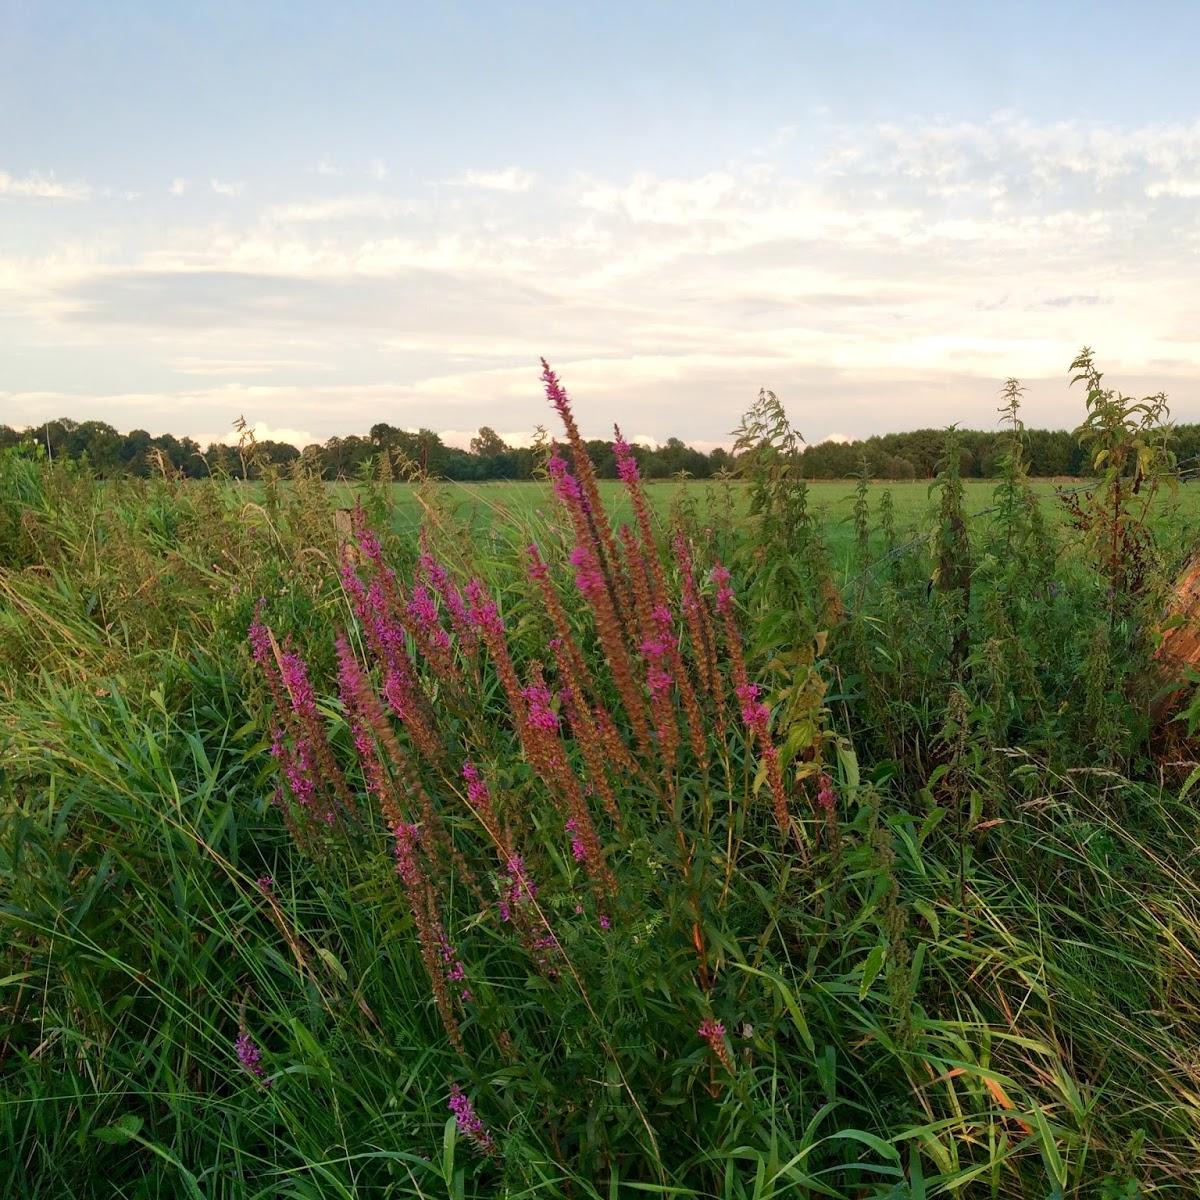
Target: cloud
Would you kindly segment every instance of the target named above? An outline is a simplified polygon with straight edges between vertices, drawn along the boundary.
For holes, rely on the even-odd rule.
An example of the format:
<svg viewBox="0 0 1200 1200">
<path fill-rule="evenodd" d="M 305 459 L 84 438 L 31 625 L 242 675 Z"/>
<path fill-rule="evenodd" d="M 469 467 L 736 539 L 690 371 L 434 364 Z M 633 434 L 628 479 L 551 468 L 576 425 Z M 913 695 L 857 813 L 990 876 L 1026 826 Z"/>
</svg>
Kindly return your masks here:
<svg viewBox="0 0 1200 1200">
<path fill-rule="evenodd" d="M 450 182 L 455 185 L 491 191 L 517 193 L 526 192 L 531 188 L 536 180 L 536 176 L 530 172 L 514 166 L 500 170 L 467 170 Z"/>
<path fill-rule="evenodd" d="M 0 170 L 0 196 L 17 199 L 54 200 L 85 200 L 91 195 L 91 189 L 88 185 L 77 182 L 66 183 L 58 180 L 53 173 L 46 175 L 35 173 L 21 178 Z"/>
<path fill-rule="evenodd" d="M 169 189 L 171 195 L 176 196 L 181 196 L 186 192 L 188 185 L 188 180 L 181 178 L 175 178 L 172 182 Z"/>
<path fill-rule="evenodd" d="M 303 201 L 271 206 L 263 214 L 265 222 L 278 224 L 290 224 L 336 222 L 356 219 L 393 220 L 414 211 L 412 202 L 371 192 L 370 194 L 351 194 L 309 201 Z"/>
<path fill-rule="evenodd" d="M 234 197 L 240 195 L 244 189 L 244 184 L 241 182 L 228 182 L 222 181 L 214 177 L 210 179 L 210 185 L 212 192 L 220 196 L 227 197 Z"/>
<path fill-rule="evenodd" d="M 343 173 L 341 169 L 327 160 L 323 158 L 316 163 L 312 168 L 313 172 L 320 176 L 329 177 L 334 177 L 339 176 Z"/>
<path fill-rule="evenodd" d="M 285 427 L 273 427 L 261 419 L 247 423 L 257 442 L 273 441 L 291 444 L 301 449 L 320 440 L 308 431 Z M 239 435 L 235 429 L 217 438 L 211 438 L 210 441 L 220 441 L 227 445 L 238 445 Z"/>
<path fill-rule="evenodd" d="M 1170 179 L 1154 181 L 1146 186 L 1146 195 L 1152 198 L 1158 198 L 1163 196 L 1189 198 L 1200 198 L 1200 179 Z"/>
<path fill-rule="evenodd" d="M 230 359 L 197 356 L 177 359 L 171 364 L 174 371 L 180 374 L 210 377 L 228 377 L 241 378 L 246 376 L 301 372 L 308 373 L 325 371 L 331 369 L 328 364 L 301 359 Z"/>
<path fill-rule="evenodd" d="M 386 165 L 381 158 L 376 157 L 372 159 L 369 165 L 369 173 L 374 180 L 381 181 L 385 179 L 388 173 Z"/>
<path fill-rule="evenodd" d="M 994 423 L 998 382 L 1014 374 L 1029 381 L 1028 423 L 1076 424 L 1080 398 L 1067 387 L 1064 369 L 1084 341 L 1096 346 L 1106 371 L 1128 391 L 1168 388 L 1181 412 L 1200 400 L 1196 275 L 1200 206 L 1188 202 L 1200 173 L 1200 126 L 1168 123 L 1129 128 L 1081 123 L 1037 124 L 1001 113 L 988 122 L 836 126 L 800 166 L 786 138 L 746 159 L 687 174 L 604 175 L 566 170 L 541 184 L 518 167 L 231 211 L 208 199 L 216 219 L 172 222 L 79 246 L 64 235 L 0 265 L 0 334 L 28 348 L 46 374 L 9 384 L 25 406 L 46 389 L 69 388 L 93 347 L 106 378 L 62 412 L 172 405 L 182 433 L 245 410 L 275 427 L 302 425 L 319 437 L 365 429 L 376 420 L 473 432 L 481 425 L 527 430 L 551 421 L 536 387 L 535 357 L 545 352 L 583 399 L 581 421 L 598 436 L 614 418 L 649 437 L 720 445 L 760 386 L 774 388 L 810 439 L 919 424 Z"/>
</svg>

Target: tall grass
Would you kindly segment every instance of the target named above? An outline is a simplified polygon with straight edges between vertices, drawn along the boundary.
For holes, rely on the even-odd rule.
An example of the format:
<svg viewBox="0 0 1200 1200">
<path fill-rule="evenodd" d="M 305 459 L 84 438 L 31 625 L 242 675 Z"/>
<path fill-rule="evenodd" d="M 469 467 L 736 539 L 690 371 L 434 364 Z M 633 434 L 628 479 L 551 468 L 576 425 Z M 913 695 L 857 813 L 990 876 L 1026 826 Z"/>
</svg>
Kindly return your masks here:
<svg viewBox="0 0 1200 1200">
<path fill-rule="evenodd" d="M 765 395 L 748 421 L 753 512 L 692 491 L 664 525 L 627 469 L 629 534 L 607 526 L 568 435 L 544 505 L 484 535 L 463 533 L 433 487 L 423 490 L 424 542 L 388 533 L 387 489 L 368 490 L 349 560 L 326 490 L 303 474 L 253 495 L 213 482 L 96 484 L 85 472 L 6 458 L 0 471 L 0 878 L 0 1187 L 29 1196 L 1000 1196 L 1190 1194 L 1196 1192 L 1200 919 L 1196 823 L 1184 786 L 1195 747 L 1151 731 L 1152 639 L 1162 589 L 1186 538 L 1164 546 L 1143 521 L 1144 573 L 1116 580 L 1087 535 L 1074 543 L 1024 481 L 1015 406 L 1011 463 L 991 514 L 971 520 L 956 508 L 953 459 L 929 509 L 928 538 L 898 554 L 894 515 L 860 488 L 850 585 L 840 589 L 779 411 Z"/>
</svg>

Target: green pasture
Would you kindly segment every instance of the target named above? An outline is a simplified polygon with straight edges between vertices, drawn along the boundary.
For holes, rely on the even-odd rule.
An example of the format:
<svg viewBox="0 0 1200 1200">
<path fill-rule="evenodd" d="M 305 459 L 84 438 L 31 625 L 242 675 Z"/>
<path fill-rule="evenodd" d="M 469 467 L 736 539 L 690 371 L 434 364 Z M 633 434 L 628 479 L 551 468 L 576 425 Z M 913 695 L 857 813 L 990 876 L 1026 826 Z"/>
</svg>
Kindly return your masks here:
<svg viewBox="0 0 1200 1200">
<path fill-rule="evenodd" d="M 442 483 L 435 486 L 439 501 L 459 522 L 479 536 L 504 530 L 534 529 L 553 518 L 556 502 L 549 485 L 541 482 L 499 482 L 474 483 Z M 646 491 L 657 515 L 665 521 L 679 505 L 691 505 L 700 516 L 721 514 L 728 506 L 738 518 L 746 514 L 749 493 L 743 483 L 671 480 L 646 484 Z M 856 480 L 818 480 L 808 484 L 810 510 L 829 546 L 835 567 L 844 571 L 852 538 L 852 515 Z M 928 480 L 911 481 L 873 481 L 869 484 L 868 501 L 876 516 L 883 493 L 891 492 L 898 533 L 918 537 L 930 529 L 930 513 L 935 503 Z M 1180 545 L 1189 540 L 1188 531 L 1200 531 L 1200 481 L 1162 492 L 1155 501 L 1153 523 L 1161 531 L 1178 528 Z M 399 483 L 393 486 L 395 501 L 393 524 L 397 533 L 415 532 L 424 518 L 416 484 Z M 1074 491 L 1087 486 L 1086 480 L 1031 480 L 1031 487 L 1045 503 L 1045 512 L 1053 523 L 1063 523 L 1066 511 L 1056 499 L 1057 490 Z M 964 482 L 966 510 L 969 516 L 985 516 L 995 503 L 996 480 L 968 480 Z M 601 481 L 600 488 L 605 506 L 616 522 L 633 520 L 627 492 L 618 481 Z M 354 488 L 336 484 L 332 486 L 336 504 L 352 505 Z"/>
</svg>

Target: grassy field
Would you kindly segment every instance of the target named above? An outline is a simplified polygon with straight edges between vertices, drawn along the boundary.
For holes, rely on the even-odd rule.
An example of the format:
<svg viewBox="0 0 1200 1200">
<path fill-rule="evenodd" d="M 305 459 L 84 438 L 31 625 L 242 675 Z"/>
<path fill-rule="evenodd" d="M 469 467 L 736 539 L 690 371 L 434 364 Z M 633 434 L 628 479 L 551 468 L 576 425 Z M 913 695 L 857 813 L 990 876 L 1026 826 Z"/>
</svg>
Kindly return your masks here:
<svg viewBox="0 0 1200 1200">
<path fill-rule="evenodd" d="M 496 482 L 472 485 L 443 482 L 438 489 L 449 512 L 466 527 L 482 535 L 498 526 L 521 528 L 552 520 L 555 504 L 552 491 L 547 483 Z M 835 562 L 844 569 L 849 563 L 856 481 L 819 481 L 807 483 L 810 508 L 830 547 Z M 719 483 L 660 481 L 646 485 L 646 495 L 655 513 L 664 521 L 684 502 L 701 514 L 719 513 L 728 505 L 741 518 L 747 507 L 746 487 L 736 482 L 729 485 L 727 495 Z M 915 537 L 927 530 L 933 501 L 928 481 L 871 482 L 868 501 L 875 510 L 884 491 L 893 497 L 898 530 Z M 1162 530 L 1200 530 L 1200 483 L 1181 485 L 1175 493 L 1162 493 L 1153 505 L 1154 521 Z M 394 529 L 410 534 L 418 528 L 423 517 L 413 484 L 395 484 Z M 1065 512 L 1056 499 L 1057 489 L 1076 490 L 1086 485 L 1086 480 L 1030 480 L 1031 491 L 1044 503 L 1048 519 L 1057 524 L 1065 520 Z M 973 517 L 995 505 L 996 480 L 965 480 L 964 485 L 964 511 Z M 600 494 L 615 523 L 633 521 L 632 508 L 622 485 L 614 481 L 599 481 Z M 351 505 L 353 489 L 334 484 L 335 503 Z"/>
<path fill-rule="evenodd" d="M 549 484 L 352 492 L 300 477 L 274 489 L 167 480 L 116 480 L 0 455 L 0 1194 L 41 1198 L 575 1198 L 1093 1200 L 1200 1195 L 1200 900 L 1195 687 L 1186 681 L 1165 721 L 1155 636 L 1178 564 L 1197 549 L 1197 490 L 1159 496 L 1146 523 L 1103 480 L 1078 529 L 1067 527 L 1045 484 L 893 484 L 890 523 L 880 485 L 812 484 L 804 505 L 795 480 L 762 466 L 725 498 L 702 485 L 604 485 L 586 502 L 579 458 Z M 355 497 L 378 532 L 349 534 L 335 512 Z M 768 497 L 762 512 L 746 515 L 748 487 Z M 535 541 L 547 569 L 522 555 Z"/>
</svg>

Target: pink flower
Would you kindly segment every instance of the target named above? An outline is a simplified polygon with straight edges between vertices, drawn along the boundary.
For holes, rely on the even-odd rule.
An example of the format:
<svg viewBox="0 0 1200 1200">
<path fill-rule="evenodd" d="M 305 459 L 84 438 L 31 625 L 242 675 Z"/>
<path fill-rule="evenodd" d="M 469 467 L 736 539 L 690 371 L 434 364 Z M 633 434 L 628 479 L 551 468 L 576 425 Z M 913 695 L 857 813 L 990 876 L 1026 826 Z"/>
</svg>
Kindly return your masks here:
<svg viewBox="0 0 1200 1200">
<path fill-rule="evenodd" d="M 837 804 L 837 796 L 830 777 L 827 773 L 822 772 L 819 778 L 819 788 L 817 800 L 818 806 L 828 814 L 835 813 Z"/>
<path fill-rule="evenodd" d="M 587 852 L 584 843 L 579 835 L 578 824 L 575 818 L 570 818 L 566 823 L 565 828 L 566 832 L 571 835 L 571 848 L 573 857 L 576 862 L 583 863 L 587 858 Z"/>
<path fill-rule="evenodd" d="M 534 727 L 547 733 L 557 733 L 559 725 L 558 718 L 551 709 L 552 695 L 548 688 L 540 684 L 524 688 L 521 693 L 528 707 L 528 721 Z"/>
<path fill-rule="evenodd" d="M 235 1043 L 235 1051 L 242 1068 L 261 1082 L 264 1087 L 270 1087 L 270 1081 L 265 1078 L 265 1072 L 261 1064 L 261 1052 L 246 1030 L 242 1029 Z"/>
<path fill-rule="evenodd" d="M 729 586 L 730 572 L 722 565 L 718 563 L 711 571 L 710 578 L 717 586 L 716 605 L 718 612 L 725 613 L 731 609 L 733 600 L 733 592 Z"/>
<path fill-rule="evenodd" d="M 536 545 L 530 544 L 527 548 L 527 552 L 530 562 L 528 573 L 531 578 L 537 580 L 545 579 L 549 573 L 549 568 L 542 559 Z"/>
<path fill-rule="evenodd" d="M 739 686 L 735 690 L 737 696 L 742 705 L 741 715 L 746 726 L 755 732 L 765 735 L 769 721 L 770 711 L 766 705 L 758 701 L 760 690 L 756 684 L 748 682 Z"/>
<path fill-rule="evenodd" d="M 254 619 L 248 630 L 248 639 L 250 643 L 255 661 L 260 667 L 266 668 L 273 661 L 273 655 L 269 633 L 261 618 L 265 604 L 265 599 L 260 599 L 256 607 Z"/>
<path fill-rule="evenodd" d="M 577 480 L 569 472 L 566 461 L 560 455 L 556 445 L 547 465 L 554 489 L 559 498 L 568 504 L 579 503 L 583 497 Z"/>
<path fill-rule="evenodd" d="M 604 589 L 604 578 L 594 555 L 587 547 L 577 546 L 571 551 L 570 561 L 576 568 L 576 587 L 587 597 Z"/>
<path fill-rule="evenodd" d="M 556 374 L 550 367 L 546 360 L 542 357 L 541 362 L 543 369 L 541 378 L 545 386 L 546 395 L 557 411 L 565 420 L 571 417 L 569 397 L 560 382 Z"/>
<path fill-rule="evenodd" d="M 467 584 L 466 595 L 468 603 L 468 616 L 472 625 L 484 633 L 498 636 L 503 634 L 503 623 L 496 603 L 487 595 L 481 582 L 477 579 L 473 579 Z"/>
<path fill-rule="evenodd" d="M 417 848 L 420 840 L 420 829 L 414 824 L 399 823 L 393 830 L 395 842 L 396 871 L 408 888 L 415 889 L 421 886 L 422 880 L 421 871 L 416 859 Z"/>
<path fill-rule="evenodd" d="M 492 1136 L 476 1113 L 470 1100 L 462 1091 L 458 1084 L 452 1085 L 448 1107 L 455 1117 L 458 1132 L 472 1142 L 481 1153 L 490 1156 L 496 1153 L 496 1145 Z"/>
<path fill-rule="evenodd" d="M 623 438 L 618 427 L 614 425 L 614 431 L 615 439 L 612 446 L 614 453 L 619 478 L 628 485 L 638 482 L 639 476 L 637 464 L 630 446 Z"/>
</svg>

